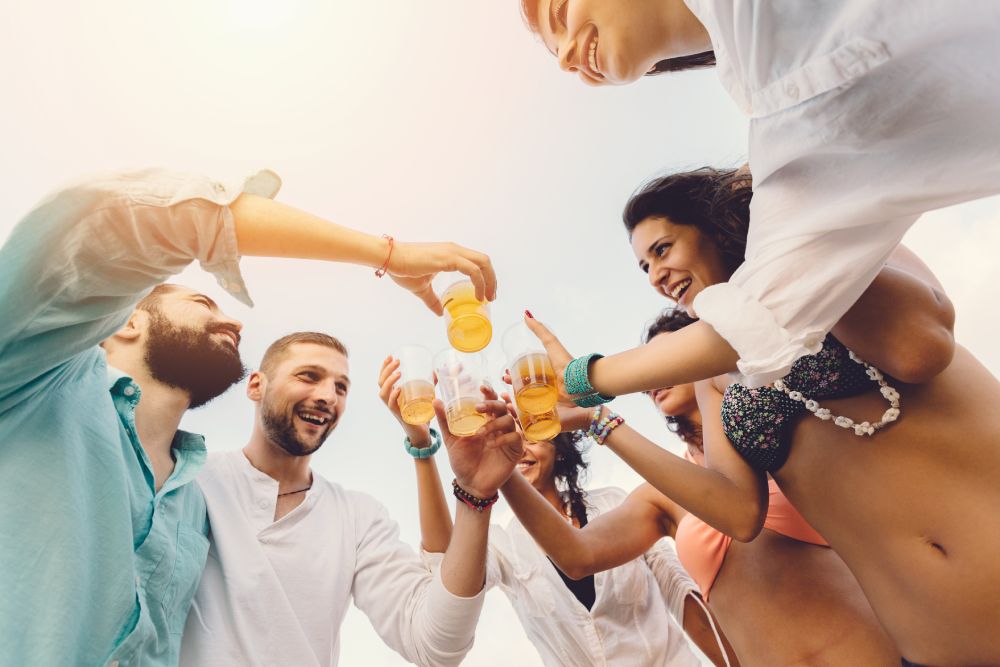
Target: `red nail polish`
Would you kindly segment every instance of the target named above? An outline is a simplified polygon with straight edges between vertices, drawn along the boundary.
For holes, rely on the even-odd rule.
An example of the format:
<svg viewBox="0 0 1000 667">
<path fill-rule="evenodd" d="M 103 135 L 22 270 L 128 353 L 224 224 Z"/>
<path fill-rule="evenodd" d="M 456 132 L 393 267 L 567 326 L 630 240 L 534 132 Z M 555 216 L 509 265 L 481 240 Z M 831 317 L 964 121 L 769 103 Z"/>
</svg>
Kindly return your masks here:
<svg viewBox="0 0 1000 667">
<path fill-rule="evenodd" d="M 526 316 L 531 319 L 534 319 L 534 317 L 530 311 L 531 310 L 526 310 L 524 311 Z"/>
</svg>

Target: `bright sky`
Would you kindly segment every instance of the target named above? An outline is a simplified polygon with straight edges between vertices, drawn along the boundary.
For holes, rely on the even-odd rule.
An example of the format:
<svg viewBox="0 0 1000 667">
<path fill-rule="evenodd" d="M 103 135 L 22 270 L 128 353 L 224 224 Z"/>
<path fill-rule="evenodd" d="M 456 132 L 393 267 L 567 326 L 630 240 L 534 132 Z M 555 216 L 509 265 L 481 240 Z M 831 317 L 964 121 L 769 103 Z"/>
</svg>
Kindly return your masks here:
<svg viewBox="0 0 1000 667">
<path fill-rule="evenodd" d="M 3 108 L 0 138 L 3 147 L 0 240 L 37 200 L 60 184 L 92 172 L 161 165 L 230 179 L 271 167 L 285 180 L 279 199 L 340 223 L 405 240 L 452 240 L 490 253 L 498 271 L 500 295 L 492 310 L 497 335 L 488 352 L 495 375 L 503 368 L 498 336 L 526 307 L 551 326 L 573 353 L 612 352 L 636 345 L 643 326 L 666 303 L 648 287 L 630 252 L 620 221 L 621 206 L 638 183 L 658 172 L 708 165 L 731 166 L 744 162 L 746 125 L 710 71 L 653 79 L 621 89 L 591 89 L 564 73 L 521 24 L 517 0 L 499 2 L 258 0 L 70 3 L 42 0 L 0 6 Z M 444 325 L 412 297 L 363 268 L 307 262 L 249 259 L 241 264 L 257 308 L 245 309 L 197 269 L 188 269 L 178 281 L 207 291 L 245 325 L 243 354 L 252 366 L 272 340 L 290 331 L 316 329 L 339 336 L 351 349 L 352 392 L 344 421 L 313 461 L 316 469 L 332 480 L 376 495 L 399 522 L 403 540 L 419 544 L 413 468 L 401 445 L 402 432 L 378 400 L 375 383 L 381 358 L 403 343 L 419 343 L 436 350 L 446 345 Z M 958 307 L 958 339 L 998 373 L 1000 350 L 995 343 L 1000 201 L 995 198 L 927 215 L 906 240 L 938 274 Z M 541 664 L 502 593 L 491 592 L 468 665 Z M 242 447 L 250 432 L 253 409 L 240 388 L 185 418 L 184 428 L 205 433 L 212 451 Z M 362 615 L 352 610 L 343 628 L 342 665 L 397 665 L 403 661 L 383 646 Z M 643 396 L 616 400 L 615 408 L 640 430 L 672 449 L 677 444 Z M 594 451 L 590 485 L 634 487 L 639 479 L 609 452 Z M 511 513 L 501 504 L 495 519 L 505 522 Z"/>
</svg>

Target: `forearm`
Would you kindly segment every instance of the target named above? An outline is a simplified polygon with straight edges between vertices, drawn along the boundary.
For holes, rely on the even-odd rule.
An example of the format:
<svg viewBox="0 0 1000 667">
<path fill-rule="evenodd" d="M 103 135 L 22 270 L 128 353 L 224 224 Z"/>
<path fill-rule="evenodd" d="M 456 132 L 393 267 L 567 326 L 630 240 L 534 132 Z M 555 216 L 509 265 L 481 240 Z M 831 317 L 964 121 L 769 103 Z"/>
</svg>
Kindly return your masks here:
<svg viewBox="0 0 1000 667">
<path fill-rule="evenodd" d="M 486 572 L 486 560 L 489 524 L 491 513 L 489 508 L 481 512 L 476 511 L 457 500 L 454 529 L 441 566 L 441 579 L 447 591 L 456 596 L 468 598 L 477 595 L 484 587 Z"/>
<path fill-rule="evenodd" d="M 422 548 L 429 553 L 445 553 L 451 540 L 452 522 L 437 466 L 434 457 L 423 459 L 414 459 L 416 471 Z"/>
<path fill-rule="evenodd" d="M 579 578 L 593 573 L 593 562 L 587 542 L 583 537 L 582 532 L 565 521 L 554 507 L 540 495 L 520 473 L 515 471 L 501 489 L 504 497 L 519 520 L 543 550 L 562 571 L 572 578 Z"/>
<path fill-rule="evenodd" d="M 590 381 L 593 387 L 602 394 L 615 396 L 689 383 L 737 370 L 737 354 L 722 337 L 717 334 L 712 327 L 702 322 L 697 322 L 667 336 L 658 336 L 645 345 L 595 361 L 590 368 Z"/>
<path fill-rule="evenodd" d="M 744 539 L 756 527 L 757 533 L 763 521 L 760 495 L 742 488 L 722 473 L 705 468 L 685 460 L 659 447 L 624 423 L 611 432 L 604 444 L 655 488 L 685 509 L 715 528 L 738 539 Z M 660 338 L 671 338 L 677 334 L 672 334 Z"/>
<path fill-rule="evenodd" d="M 240 253 L 246 256 L 280 257 L 345 262 L 374 267 L 382 266 L 388 255 L 388 243 L 386 239 L 345 227 L 284 204 L 262 197 L 244 194 L 229 206 L 233 216 Z"/>
</svg>

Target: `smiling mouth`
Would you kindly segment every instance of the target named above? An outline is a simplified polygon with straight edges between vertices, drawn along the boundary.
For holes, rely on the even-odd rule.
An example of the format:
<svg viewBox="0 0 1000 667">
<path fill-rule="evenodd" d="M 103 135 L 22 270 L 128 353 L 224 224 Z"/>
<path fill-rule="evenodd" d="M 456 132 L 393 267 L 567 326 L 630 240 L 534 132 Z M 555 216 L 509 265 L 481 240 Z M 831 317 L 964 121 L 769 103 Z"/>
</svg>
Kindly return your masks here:
<svg viewBox="0 0 1000 667">
<path fill-rule="evenodd" d="M 686 278 L 680 281 L 679 281 L 672 286 L 668 292 L 668 296 L 675 301 L 679 301 L 690 287 L 692 283 L 692 279 Z"/>
<path fill-rule="evenodd" d="M 520 472 L 524 472 L 532 467 L 538 463 L 535 461 L 523 460 L 517 463 L 517 467 Z"/>
<path fill-rule="evenodd" d="M 301 420 L 311 425 L 319 427 L 325 426 L 333 421 L 331 414 L 310 410 L 299 410 L 294 414 Z"/>
<path fill-rule="evenodd" d="M 602 76 L 597 60 L 597 51 L 598 39 L 596 33 L 591 40 L 588 47 L 588 63 L 593 73 L 598 76 Z"/>
<path fill-rule="evenodd" d="M 660 402 L 662 398 L 668 394 L 670 390 L 669 388 L 662 388 L 657 390 L 653 393 L 652 397 L 655 402 Z"/>
<path fill-rule="evenodd" d="M 233 332 L 229 331 L 218 331 L 214 333 L 220 334 L 226 338 L 232 345 L 233 347 L 238 349 L 239 343 L 239 336 Z"/>
</svg>

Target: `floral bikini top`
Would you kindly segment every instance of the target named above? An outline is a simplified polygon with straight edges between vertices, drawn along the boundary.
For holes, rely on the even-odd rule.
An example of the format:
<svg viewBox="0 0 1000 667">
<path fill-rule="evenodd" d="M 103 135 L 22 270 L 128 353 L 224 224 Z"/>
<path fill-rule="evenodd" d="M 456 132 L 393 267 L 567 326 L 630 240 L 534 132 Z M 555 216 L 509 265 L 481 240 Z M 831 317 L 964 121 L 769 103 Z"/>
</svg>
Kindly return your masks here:
<svg viewBox="0 0 1000 667">
<path fill-rule="evenodd" d="M 792 391 L 786 391 L 770 386 L 752 389 L 736 383 L 729 386 L 724 393 L 721 409 L 721 417 L 725 433 L 741 456 L 756 469 L 771 472 L 781 468 L 789 455 L 791 444 L 790 428 L 804 413 L 815 412 L 816 400 L 854 396 L 872 388 L 873 372 L 881 379 L 877 370 L 854 361 L 849 350 L 832 335 L 826 335 L 822 349 L 816 354 L 803 357 L 796 361 L 788 375 L 774 384 Z M 810 400 L 802 400 L 802 396 L 808 396 Z"/>
</svg>

